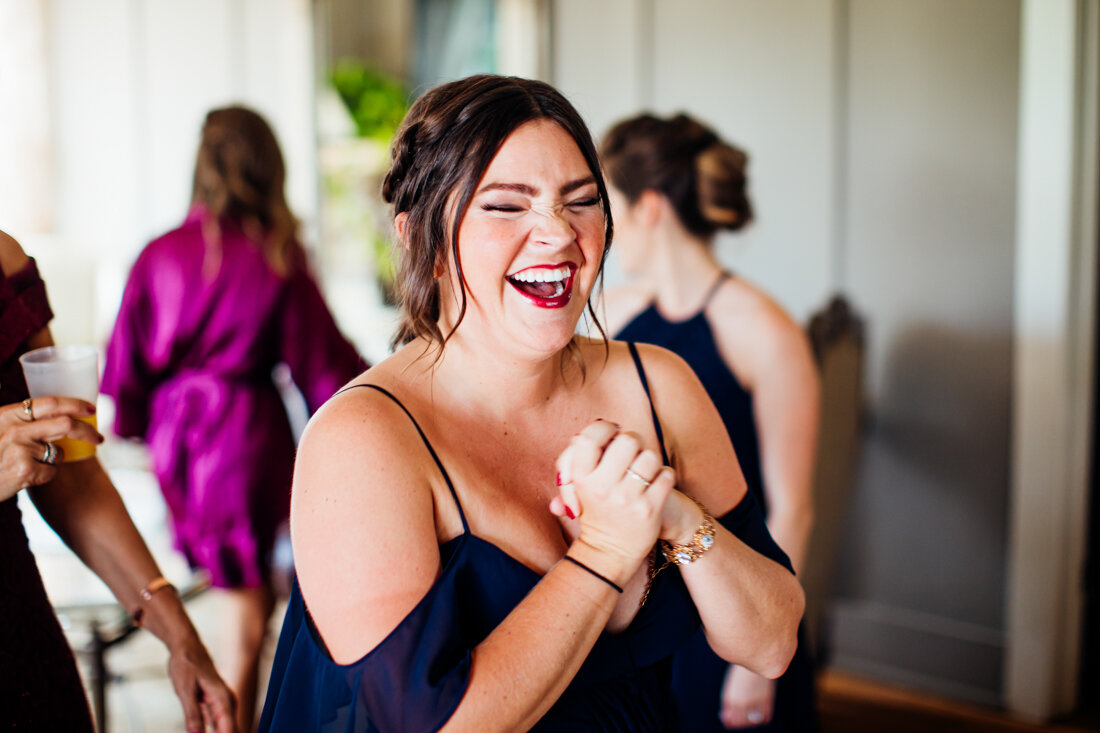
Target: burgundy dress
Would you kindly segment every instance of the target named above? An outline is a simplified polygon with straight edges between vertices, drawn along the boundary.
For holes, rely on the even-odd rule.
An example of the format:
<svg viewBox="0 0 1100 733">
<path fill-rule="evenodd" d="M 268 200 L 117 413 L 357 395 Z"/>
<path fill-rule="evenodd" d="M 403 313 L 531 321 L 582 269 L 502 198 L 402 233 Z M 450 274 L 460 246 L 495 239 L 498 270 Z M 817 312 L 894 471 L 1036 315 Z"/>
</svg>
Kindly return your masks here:
<svg viewBox="0 0 1100 733">
<path fill-rule="evenodd" d="M 266 579 L 276 530 L 288 515 L 294 444 L 288 418 L 271 374 L 275 365 L 285 362 L 312 412 L 366 366 L 338 329 L 303 261 L 285 278 L 272 271 L 260 247 L 231 222 L 222 222 L 221 247 L 208 247 L 202 231 L 203 209 L 195 208 L 182 226 L 151 242 L 133 265 L 107 351 L 102 391 L 117 400 L 116 433 L 144 439 L 151 450 L 154 468 L 171 515 L 176 546 L 193 566 L 207 569 L 217 587 L 255 587 Z"/>
<path fill-rule="evenodd" d="M 92 733 L 92 725 L 88 706 L 72 654 L 48 599 L 23 527 L 17 501 L 14 497 L 0 503 L 0 729 L 25 732 L 68 731 Z M 28 396 L 18 356 L 27 350 L 27 340 L 46 326 L 52 316 L 43 283 L 32 260 L 21 270 L 0 280 L 0 405 L 18 403 Z"/>
</svg>

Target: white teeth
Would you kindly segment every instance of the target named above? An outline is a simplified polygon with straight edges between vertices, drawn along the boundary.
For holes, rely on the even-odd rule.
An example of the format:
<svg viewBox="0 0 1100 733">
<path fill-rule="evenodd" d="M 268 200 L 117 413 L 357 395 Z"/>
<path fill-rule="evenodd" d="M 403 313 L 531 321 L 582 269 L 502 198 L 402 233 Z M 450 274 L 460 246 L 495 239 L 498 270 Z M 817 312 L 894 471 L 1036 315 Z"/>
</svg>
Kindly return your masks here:
<svg viewBox="0 0 1100 733">
<path fill-rule="evenodd" d="M 570 274 L 570 268 L 564 265 L 555 269 L 537 268 L 529 269 L 521 271 L 509 276 L 512 279 L 524 282 L 560 282 L 565 280 Z"/>
</svg>

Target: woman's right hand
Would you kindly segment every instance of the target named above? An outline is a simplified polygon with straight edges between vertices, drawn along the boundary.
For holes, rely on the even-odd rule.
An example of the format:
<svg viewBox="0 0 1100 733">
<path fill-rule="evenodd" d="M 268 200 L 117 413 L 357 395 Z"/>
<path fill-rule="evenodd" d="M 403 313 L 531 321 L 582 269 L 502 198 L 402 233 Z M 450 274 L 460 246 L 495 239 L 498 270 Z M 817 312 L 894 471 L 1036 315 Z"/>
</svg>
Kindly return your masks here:
<svg viewBox="0 0 1100 733">
<path fill-rule="evenodd" d="M 562 499 L 584 509 L 578 515 L 579 529 L 577 541 L 606 557 L 606 561 L 629 575 L 653 547 L 661 527 L 664 504 L 675 484 L 675 471 L 662 465 L 660 456 L 644 447 L 640 435 L 622 430 L 615 423 L 597 419 L 577 434 L 559 457 L 557 466 L 562 487 Z"/>
<path fill-rule="evenodd" d="M 41 397 L 31 399 L 29 411 L 23 403 L 0 406 L 0 501 L 8 499 L 22 489 L 49 483 L 56 474 L 56 466 L 63 458 L 61 449 L 55 445 L 47 451 L 47 445 L 62 438 L 71 438 L 99 445 L 104 438 L 90 425 L 75 418 L 95 415 L 95 406 L 83 400 L 67 397 Z"/>
</svg>

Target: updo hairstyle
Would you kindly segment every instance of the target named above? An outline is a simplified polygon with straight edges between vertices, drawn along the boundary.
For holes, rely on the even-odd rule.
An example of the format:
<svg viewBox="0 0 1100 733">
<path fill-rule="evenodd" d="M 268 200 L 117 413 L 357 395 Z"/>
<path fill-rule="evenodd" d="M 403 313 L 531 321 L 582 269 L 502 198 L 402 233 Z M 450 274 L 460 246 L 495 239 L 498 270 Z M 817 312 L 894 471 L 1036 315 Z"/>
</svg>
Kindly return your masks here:
<svg viewBox="0 0 1100 733">
<path fill-rule="evenodd" d="M 502 144 L 518 127 L 533 120 L 548 119 L 558 124 L 575 140 L 595 180 L 605 216 L 605 241 L 599 273 L 612 238 L 612 221 L 606 188 L 593 139 L 577 111 L 556 89 L 540 81 L 492 75 L 476 75 L 437 86 L 420 97 L 410 108 L 391 146 L 391 167 L 382 184 L 383 199 L 392 206 L 392 216 L 407 213 L 398 259 L 397 288 L 403 316 L 393 344 L 402 345 L 422 336 L 443 347 L 465 315 L 467 303 L 466 286 L 458 243 L 459 228 L 477 186 Z M 448 247 L 463 285 L 459 316 L 452 330 L 444 336 L 439 329 L 440 293 L 435 273 L 446 264 Z M 591 302 L 587 309 L 599 329 Z"/>
<path fill-rule="evenodd" d="M 284 276 L 304 262 L 304 254 L 298 239 L 298 222 L 289 210 L 284 194 L 285 168 L 283 157 L 272 129 L 260 114 L 244 107 L 233 106 L 210 111 L 204 120 L 193 180 L 192 205 L 203 205 L 209 217 L 207 224 L 215 237 L 220 237 L 220 221 L 229 220 L 241 227 L 249 237 L 261 244 L 266 260 L 275 272 Z"/>
<path fill-rule="evenodd" d="M 605 136 L 601 149 L 601 156 L 608 179 L 633 205 L 645 190 L 656 190 L 669 200 L 685 228 L 694 235 L 710 239 L 718 230 L 737 231 L 753 220 L 752 206 L 747 193 L 746 168 L 748 157 L 745 152 L 721 140 L 710 128 L 682 113 L 667 119 L 646 114 L 617 123 Z"/>
</svg>

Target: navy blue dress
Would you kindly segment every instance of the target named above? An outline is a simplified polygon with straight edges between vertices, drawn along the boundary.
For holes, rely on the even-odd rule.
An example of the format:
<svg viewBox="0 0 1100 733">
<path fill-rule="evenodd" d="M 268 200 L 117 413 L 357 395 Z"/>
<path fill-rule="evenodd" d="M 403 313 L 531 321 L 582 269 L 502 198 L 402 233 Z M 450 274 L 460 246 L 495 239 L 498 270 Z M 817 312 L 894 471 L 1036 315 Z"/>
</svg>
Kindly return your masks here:
<svg viewBox="0 0 1100 733">
<path fill-rule="evenodd" d="M 619 339 L 658 345 L 677 353 L 692 367 L 715 405 L 724 423 L 752 495 L 767 513 L 752 395 L 741 385 L 720 354 L 704 310 L 728 275 L 724 275 L 708 292 L 700 309 L 694 316 L 681 321 L 667 321 L 653 303 L 641 312 L 615 336 Z M 718 718 L 720 694 L 728 664 L 711 650 L 701 630 L 675 655 L 673 670 L 673 688 L 683 730 L 720 732 L 726 730 Z M 800 628 L 798 650 L 787 671 L 778 681 L 772 722 L 753 727 L 753 731 L 813 732 L 817 730 L 813 668 Z"/>
<path fill-rule="evenodd" d="M 409 414 L 448 486 L 462 518 L 463 533 L 440 546 L 442 568 L 439 578 L 404 620 L 370 652 L 348 666 L 334 663 L 310 618 L 297 584 L 293 589 L 276 652 L 259 730 L 263 733 L 300 733 L 308 731 L 331 733 L 401 732 L 428 733 L 444 725 L 460 702 L 468 684 L 472 649 L 491 633 L 539 581 L 542 576 L 470 531 L 458 496 L 448 474 L 413 417 Z M 624 632 L 602 634 L 566 691 L 532 730 L 543 732 L 566 731 L 649 732 L 678 730 L 670 689 L 672 654 L 699 628 L 699 617 L 678 571 L 671 567 L 655 577 L 650 597 Z M 768 535 L 762 513 L 750 493 L 719 521 L 757 551 L 783 562 L 787 559 Z M 360 385 L 384 393 L 404 408 L 396 398 L 375 385 Z M 631 348 L 648 394 L 641 362 Z M 653 412 L 659 440 L 662 432 Z"/>
</svg>

